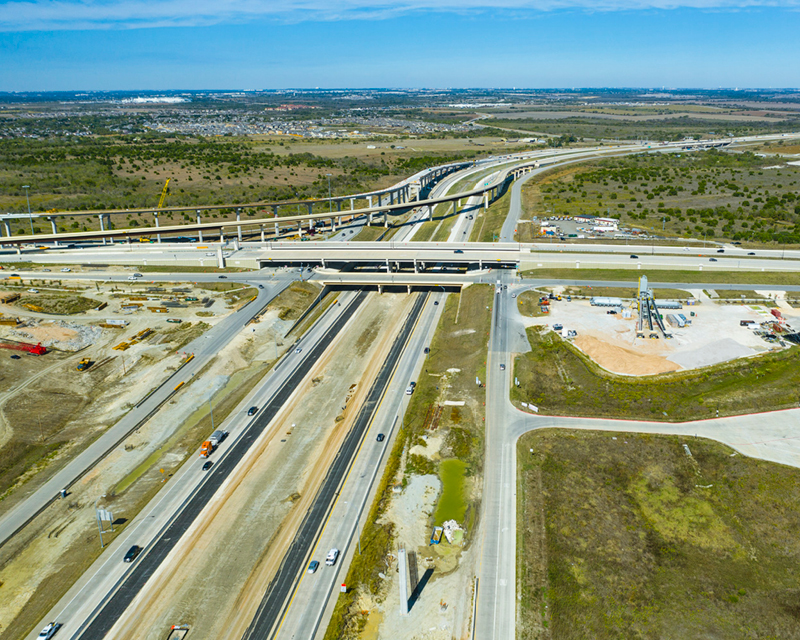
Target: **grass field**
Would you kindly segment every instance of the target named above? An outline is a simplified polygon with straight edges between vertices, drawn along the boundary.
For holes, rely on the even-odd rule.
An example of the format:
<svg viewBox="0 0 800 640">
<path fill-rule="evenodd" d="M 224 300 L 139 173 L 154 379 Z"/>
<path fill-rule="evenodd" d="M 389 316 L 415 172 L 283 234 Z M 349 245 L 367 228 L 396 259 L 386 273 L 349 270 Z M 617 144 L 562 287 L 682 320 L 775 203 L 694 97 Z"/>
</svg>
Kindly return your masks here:
<svg viewBox="0 0 800 640">
<path fill-rule="evenodd" d="M 530 317 L 540 317 L 546 314 L 542 314 L 539 302 L 540 294 L 535 291 L 525 291 L 517 297 L 517 306 L 519 311 L 523 316 Z"/>
<path fill-rule="evenodd" d="M 74 315 L 83 313 L 100 305 L 100 301 L 82 296 L 42 294 L 30 294 L 24 296 L 17 301 L 16 304 L 30 310 L 48 314 L 59 315 Z"/>
<path fill-rule="evenodd" d="M 526 212 L 541 216 L 548 210 L 559 216 L 586 214 L 618 217 L 624 225 L 657 233 L 688 238 L 743 241 L 747 247 L 763 243 L 799 243 L 800 237 L 796 223 L 800 207 L 796 192 L 800 174 L 800 167 L 782 166 L 774 158 L 760 157 L 752 153 L 728 154 L 713 150 L 707 152 L 676 154 L 646 154 L 609 159 L 563 169 L 557 174 L 551 173 L 527 184 L 523 191 Z"/>
<path fill-rule="evenodd" d="M 290 286 L 285 289 L 268 305 L 268 309 L 277 309 L 279 314 L 280 319 L 293 321 L 298 319 L 319 293 L 321 289 L 318 285 L 305 281 L 300 282 L 293 282 Z"/>
<path fill-rule="evenodd" d="M 509 213 L 511 194 L 510 188 L 502 196 L 490 204 L 488 210 L 479 209 L 475 210 L 475 216 L 474 225 L 470 237 L 470 241 L 491 242 L 497 241 L 504 222 Z"/>
<path fill-rule="evenodd" d="M 532 351 L 516 357 L 514 373 L 521 385 L 511 389 L 511 401 L 533 403 L 545 414 L 655 420 L 682 421 L 714 417 L 717 410 L 720 416 L 757 412 L 797 406 L 800 399 L 797 389 L 800 384 L 800 350 L 793 348 L 695 370 L 641 377 L 615 375 L 604 371 L 574 347 L 550 331 L 539 331 L 540 327 L 530 327 L 527 331 Z"/>
<path fill-rule="evenodd" d="M 517 637 L 521 640 L 703 639 L 800 638 L 799 612 L 797 607 L 800 543 L 795 531 L 800 527 L 800 470 L 731 454 L 731 449 L 709 440 L 668 436 L 544 430 L 522 436 L 518 446 L 518 593 L 520 600 Z M 688 444 L 692 457 L 685 454 L 682 444 Z"/>
<path fill-rule="evenodd" d="M 702 271 L 659 270 L 651 272 L 648 276 L 649 283 L 704 283 L 724 285 L 750 284 L 755 285 L 800 285 L 800 274 L 789 272 L 756 272 Z M 543 268 L 522 271 L 523 278 L 563 280 L 572 281 L 577 279 L 584 280 L 629 281 L 634 287 L 641 274 L 633 269 L 564 269 Z"/>
</svg>

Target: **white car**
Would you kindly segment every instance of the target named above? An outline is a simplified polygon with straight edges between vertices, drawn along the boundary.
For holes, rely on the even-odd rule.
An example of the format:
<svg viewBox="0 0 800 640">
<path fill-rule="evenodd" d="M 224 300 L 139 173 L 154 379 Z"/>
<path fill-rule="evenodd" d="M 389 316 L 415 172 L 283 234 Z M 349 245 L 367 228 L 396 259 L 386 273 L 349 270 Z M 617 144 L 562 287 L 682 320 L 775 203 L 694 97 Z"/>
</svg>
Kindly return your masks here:
<svg viewBox="0 0 800 640">
<path fill-rule="evenodd" d="M 71 272 L 71 268 L 65 267 L 61 269 L 61 272 Z"/>
<path fill-rule="evenodd" d="M 30 293 L 39 293 L 39 290 L 37 289 L 32 288 L 27 290 Z"/>
<path fill-rule="evenodd" d="M 205 255 L 208 257 L 214 257 L 216 254 L 213 252 L 207 252 Z"/>
<path fill-rule="evenodd" d="M 127 277 L 127 280 L 132 281 L 136 281 L 137 279 L 135 275 L 131 275 Z"/>
<path fill-rule="evenodd" d="M 297 354 L 301 353 L 302 350 L 303 349 L 299 347 L 295 349 L 295 353 Z"/>
<path fill-rule="evenodd" d="M 59 623 L 52 622 L 42 629 L 42 630 L 37 637 L 37 640 L 48 640 L 53 637 L 62 625 Z"/>
<path fill-rule="evenodd" d="M 326 557 L 326 562 L 325 560 L 326 565 L 331 566 L 335 565 L 340 551 L 336 548 L 332 548 L 329 552 Z"/>
</svg>

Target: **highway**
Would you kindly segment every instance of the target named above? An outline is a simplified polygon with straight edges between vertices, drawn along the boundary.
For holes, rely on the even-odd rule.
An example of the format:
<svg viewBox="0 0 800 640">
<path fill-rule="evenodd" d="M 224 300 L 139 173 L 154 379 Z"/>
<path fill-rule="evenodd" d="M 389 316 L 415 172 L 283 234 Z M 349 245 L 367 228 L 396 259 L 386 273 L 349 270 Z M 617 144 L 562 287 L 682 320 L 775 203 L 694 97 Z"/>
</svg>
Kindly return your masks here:
<svg viewBox="0 0 800 640">
<path fill-rule="evenodd" d="M 175 545 L 232 470 L 262 434 L 274 416 L 321 354 L 327 349 L 333 336 L 344 327 L 363 301 L 364 294 L 351 293 L 340 297 L 341 305 L 332 306 L 299 343 L 300 353 L 290 350 L 261 384 L 244 399 L 221 427 L 231 433 L 211 458 L 216 462 L 209 473 L 200 472 L 200 460 L 187 462 L 103 555 L 50 613 L 50 618 L 64 623 L 65 638 L 102 638 Z M 145 548 L 145 552 L 131 565 L 121 563 L 121 557 L 133 543 Z M 247 417 L 247 408 L 253 405 L 261 407 L 255 417 Z"/>
<path fill-rule="evenodd" d="M 256 315 L 276 296 L 296 278 L 296 273 L 285 272 L 259 290 L 257 299 L 226 317 L 200 337 L 185 347 L 186 353 L 194 353 L 194 358 L 162 383 L 151 393 L 84 450 L 73 458 L 47 481 L 0 517 L 0 546 L 57 499 L 61 489 L 67 489 L 113 449 L 130 433 L 157 411 L 159 407 L 175 393 L 175 387 L 182 382 L 189 383 L 194 375 L 203 369 L 229 341 L 238 334 L 250 319 Z M 170 281 L 176 281 L 176 276 L 172 275 Z"/>
<path fill-rule="evenodd" d="M 355 421 L 338 452 L 310 508 L 307 512 L 296 536 L 285 556 L 277 574 L 269 586 L 256 615 L 244 635 L 243 640 L 266 640 L 273 637 L 275 628 L 280 622 L 297 583 L 305 568 L 320 531 L 328 517 L 334 501 L 359 449 L 400 357 L 404 350 L 409 337 L 418 319 L 427 296 L 420 293 L 391 348 L 360 409 Z"/>
</svg>

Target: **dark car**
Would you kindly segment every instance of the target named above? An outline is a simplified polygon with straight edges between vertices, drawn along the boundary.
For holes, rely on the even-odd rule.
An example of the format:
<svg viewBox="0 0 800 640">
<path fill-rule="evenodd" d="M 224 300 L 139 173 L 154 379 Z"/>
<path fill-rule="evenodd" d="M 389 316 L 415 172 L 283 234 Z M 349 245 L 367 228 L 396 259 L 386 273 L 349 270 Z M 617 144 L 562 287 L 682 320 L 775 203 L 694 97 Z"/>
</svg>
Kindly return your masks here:
<svg viewBox="0 0 800 640">
<path fill-rule="evenodd" d="M 754 256 L 757 255 L 753 252 L 750 252 L 746 255 L 750 256 Z"/>
<path fill-rule="evenodd" d="M 717 262 L 717 259 L 712 257 L 712 258 L 709 259 L 710 262 Z"/>
<path fill-rule="evenodd" d="M 227 279 L 227 276 L 223 275 L 219 275 L 218 278 L 221 279 Z"/>
<path fill-rule="evenodd" d="M 500 370 L 505 370 L 506 368 L 505 364 L 500 364 Z"/>
<path fill-rule="evenodd" d="M 429 347 L 425 347 L 424 350 L 424 354 L 428 354 L 430 353 L 430 349 Z"/>
<path fill-rule="evenodd" d="M 455 252 L 453 253 L 458 254 L 462 254 L 464 253 L 463 250 L 459 249 L 457 249 L 453 251 Z"/>
<path fill-rule="evenodd" d="M 717 253 L 724 253 L 724 249 L 719 249 L 718 248 Z"/>
<path fill-rule="evenodd" d="M 632 259 L 638 259 L 639 257 L 639 256 L 635 254 L 631 254 L 630 257 Z"/>
<path fill-rule="evenodd" d="M 264 289 L 264 286 L 261 284 L 259 284 L 258 287 L 260 289 Z"/>
<path fill-rule="evenodd" d="M 258 407 L 257 406 L 254 406 L 250 407 L 247 413 L 248 416 L 252 416 L 258 411 Z"/>
<path fill-rule="evenodd" d="M 131 563 L 138 556 L 142 549 L 142 548 L 134 544 L 128 551 L 125 555 L 123 561 L 126 563 Z"/>
<path fill-rule="evenodd" d="M 12 359 L 21 359 L 21 356 L 14 354 L 9 357 Z"/>
<path fill-rule="evenodd" d="M 319 562 L 315 560 L 314 560 L 310 562 L 310 563 L 307 570 L 307 573 L 311 574 L 315 573 L 319 566 Z"/>
<path fill-rule="evenodd" d="M 382 433 L 379 433 L 376 438 L 377 442 L 381 442 L 384 441 L 385 437 L 386 436 Z"/>
<path fill-rule="evenodd" d="M 203 464 L 202 469 L 203 471 L 207 471 L 213 466 L 214 462 L 210 460 L 208 460 Z"/>
<path fill-rule="evenodd" d="M 438 301 L 434 301 L 434 305 L 438 305 L 439 303 Z"/>
</svg>

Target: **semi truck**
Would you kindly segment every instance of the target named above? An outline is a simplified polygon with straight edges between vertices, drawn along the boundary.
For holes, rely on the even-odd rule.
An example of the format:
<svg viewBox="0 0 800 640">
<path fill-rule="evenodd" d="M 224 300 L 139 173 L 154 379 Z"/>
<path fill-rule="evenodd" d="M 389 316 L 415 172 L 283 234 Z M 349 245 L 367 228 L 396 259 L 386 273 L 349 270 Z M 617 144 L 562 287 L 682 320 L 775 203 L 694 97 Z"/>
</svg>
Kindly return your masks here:
<svg viewBox="0 0 800 640">
<path fill-rule="evenodd" d="M 208 458 L 213 451 L 217 446 L 213 444 L 211 440 L 205 440 L 201 446 L 200 453 L 200 458 Z"/>
<path fill-rule="evenodd" d="M 227 431 L 219 430 L 215 430 L 212 434 L 209 439 L 213 447 L 215 448 L 224 440 L 227 435 Z"/>
</svg>

